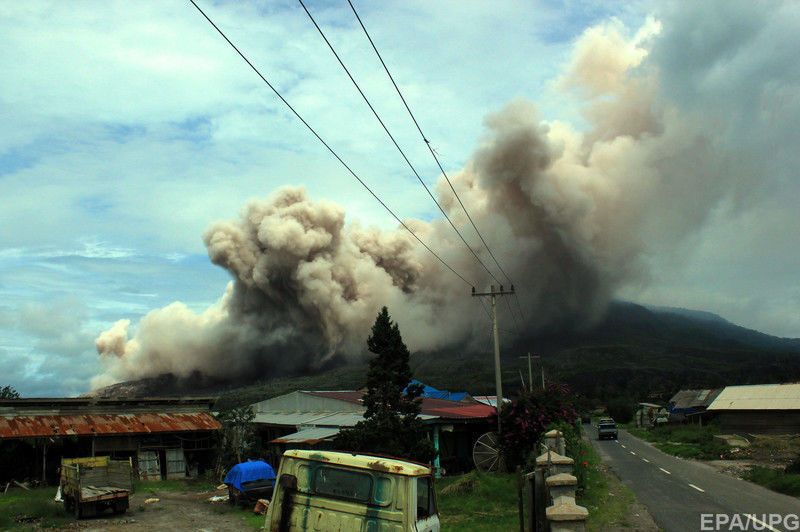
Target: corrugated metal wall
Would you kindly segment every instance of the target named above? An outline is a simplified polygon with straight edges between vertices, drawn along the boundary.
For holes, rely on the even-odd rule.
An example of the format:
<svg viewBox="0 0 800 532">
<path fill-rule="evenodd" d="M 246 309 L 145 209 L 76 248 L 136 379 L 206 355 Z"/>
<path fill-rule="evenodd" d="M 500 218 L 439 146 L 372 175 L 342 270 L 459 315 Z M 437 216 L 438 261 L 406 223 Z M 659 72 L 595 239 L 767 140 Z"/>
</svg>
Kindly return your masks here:
<svg viewBox="0 0 800 532">
<path fill-rule="evenodd" d="M 727 412 L 719 412 L 717 416 L 723 432 L 730 433 L 781 434 L 800 434 L 800 412 L 796 411 L 729 411 Z"/>
</svg>

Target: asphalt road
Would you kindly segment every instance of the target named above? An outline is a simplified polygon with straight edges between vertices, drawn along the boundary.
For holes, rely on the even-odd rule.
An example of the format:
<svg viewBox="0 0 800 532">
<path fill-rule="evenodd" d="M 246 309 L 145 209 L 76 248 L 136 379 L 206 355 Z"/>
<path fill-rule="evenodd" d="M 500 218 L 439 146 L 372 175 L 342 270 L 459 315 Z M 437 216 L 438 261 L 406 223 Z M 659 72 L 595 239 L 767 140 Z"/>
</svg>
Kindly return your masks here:
<svg viewBox="0 0 800 532">
<path fill-rule="evenodd" d="M 646 507 L 658 526 L 668 532 L 683 532 L 699 530 L 764 530 L 773 531 L 798 530 L 796 517 L 770 523 L 769 514 L 797 516 L 800 512 L 800 499 L 776 493 L 749 482 L 720 473 L 704 463 L 680 459 L 663 453 L 651 445 L 620 429 L 619 440 L 597 441 L 595 427 L 588 427 L 587 432 L 603 460 L 636 495 L 639 501 Z M 726 514 L 732 521 L 725 523 L 726 517 L 720 517 L 720 527 L 716 526 L 717 516 L 707 517 L 705 522 L 701 521 L 702 514 Z M 751 514 L 755 519 L 747 518 L 744 514 Z"/>
</svg>

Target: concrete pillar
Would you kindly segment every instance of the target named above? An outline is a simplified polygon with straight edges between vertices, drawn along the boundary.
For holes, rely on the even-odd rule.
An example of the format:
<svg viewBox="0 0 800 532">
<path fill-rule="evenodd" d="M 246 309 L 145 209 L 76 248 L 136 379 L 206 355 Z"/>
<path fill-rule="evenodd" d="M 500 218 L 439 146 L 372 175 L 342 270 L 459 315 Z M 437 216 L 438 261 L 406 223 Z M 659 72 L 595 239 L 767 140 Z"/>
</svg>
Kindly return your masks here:
<svg viewBox="0 0 800 532">
<path fill-rule="evenodd" d="M 575 493 L 577 486 L 577 478 L 571 474 L 563 473 L 549 476 L 545 481 L 550 497 L 555 501 L 562 497 L 566 497 L 574 501 L 575 497 Z"/>
<path fill-rule="evenodd" d="M 553 429 L 544 434 L 544 446 L 557 452 L 562 455 L 564 455 L 566 451 L 565 446 L 565 440 L 563 436 L 563 433 L 555 429 Z"/>
<path fill-rule="evenodd" d="M 570 474 L 573 472 L 574 460 L 553 451 L 548 451 L 536 458 L 536 468 L 543 467 L 548 468 L 551 475 L 562 473 Z"/>
<path fill-rule="evenodd" d="M 581 506 L 575 504 L 574 498 L 563 496 L 557 498 L 553 505 L 547 508 L 545 513 L 550 526 L 550 532 L 581 532 L 585 531 L 585 522 L 588 516 L 588 510 Z"/>
</svg>

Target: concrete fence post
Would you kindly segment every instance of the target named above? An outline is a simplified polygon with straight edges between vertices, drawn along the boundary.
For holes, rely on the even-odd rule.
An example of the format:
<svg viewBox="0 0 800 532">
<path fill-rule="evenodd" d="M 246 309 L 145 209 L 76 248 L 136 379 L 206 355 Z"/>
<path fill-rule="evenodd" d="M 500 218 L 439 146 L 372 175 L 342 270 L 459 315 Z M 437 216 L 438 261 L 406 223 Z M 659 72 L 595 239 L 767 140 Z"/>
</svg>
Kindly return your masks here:
<svg viewBox="0 0 800 532">
<path fill-rule="evenodd" d="M 585 522 L 588 516 L 588 510 L 581 506 L 576 505 L 574 499 L 569 497 L 561 496 L 556 500 L 554 504 L 546 509 L 546 516 L 549 523 L 551 532 L 581 532 L 585 531 Z"/>
<path fill-rule="evenodd" d="M 542 467 L 548 469 L 550 474 L 566 473 L 571 474 L 573 470 L 574 460 L 570 458 L 553 451 L 548 451 L 536 458 L 536 467 L 538 468 Z"/>
<path fill-rule="evenodd" d="M 563 473 L 549 476 L 546 480 L 546 485 L 551 498 L 554 501 L 561 497 L 566 497 L 571 498 L 574 502 L 577 485 L 577 478 L 571 474 Z"/>
<path fill-rule="evenodd" d="M 562 432 L 555 429 L 553 429 L 544 434 L 544 446 L 562 455 L 566 454 L 565 444 L 565 440 Z"/>
</svg>

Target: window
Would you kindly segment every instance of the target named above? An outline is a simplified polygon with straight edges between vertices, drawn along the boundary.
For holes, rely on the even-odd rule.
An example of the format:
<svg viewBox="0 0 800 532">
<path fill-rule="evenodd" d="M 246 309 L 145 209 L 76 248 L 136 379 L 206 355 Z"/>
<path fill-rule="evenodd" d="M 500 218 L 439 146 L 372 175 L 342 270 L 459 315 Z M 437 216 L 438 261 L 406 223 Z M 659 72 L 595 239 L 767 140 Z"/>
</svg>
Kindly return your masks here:
<svg viewBox="0 0 800 532">
<path fill-rule="evenodd" d="M 318 494 L 365 503 L 369 502 L 372 489 L 372 478 L 369 474 L 329 467 L 320 467 L 316 470 L 315 477 L 315 492 Z"/>
<path fill-rule="evenodd" d="M 417 477 L 417 500 L 416 504 L 417 508 L 417 520 L 425 519 L 436 514 L 435 499 L 431 479 L 430 477 Z"/>
</svg>

